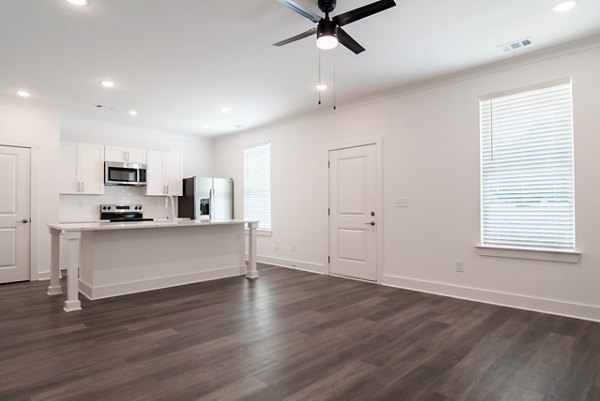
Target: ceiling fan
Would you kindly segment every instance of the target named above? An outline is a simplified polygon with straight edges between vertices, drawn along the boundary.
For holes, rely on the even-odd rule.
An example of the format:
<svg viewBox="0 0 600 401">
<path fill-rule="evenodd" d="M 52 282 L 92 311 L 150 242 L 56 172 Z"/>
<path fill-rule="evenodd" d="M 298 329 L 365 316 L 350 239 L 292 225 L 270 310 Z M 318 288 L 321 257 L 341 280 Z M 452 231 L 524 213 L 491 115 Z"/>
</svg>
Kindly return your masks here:
<svg viewBox="0 0 600 401">
<path fill-rule="evenodd" d="M 336 0 L 318 0 L 318 7 L 325 14 L 324 18 L 303 7 L 291 0 L 279 0 L 279 2 L 287 6 L 292 10 L 319 25 L 303 33 L 273 44 L 278 47 L 317 34 L 317 46 L 321 49 L 331 49 L 336 47 L 338 42 L 356 54 L 362 53 L 365 49 L 345 31 L 341 27 L 374 14 L 381 12 L 396 5 L 395 0 L 381 0 L 338 15 L 331 18 L 328 15 L 336 8 Z"/>
</svg>

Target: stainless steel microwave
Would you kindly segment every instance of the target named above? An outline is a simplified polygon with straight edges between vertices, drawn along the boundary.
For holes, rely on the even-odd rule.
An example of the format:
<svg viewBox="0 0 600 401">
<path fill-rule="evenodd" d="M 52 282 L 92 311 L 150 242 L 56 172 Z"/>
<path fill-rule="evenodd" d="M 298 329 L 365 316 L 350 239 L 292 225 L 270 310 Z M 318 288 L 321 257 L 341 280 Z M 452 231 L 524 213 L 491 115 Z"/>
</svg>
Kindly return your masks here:
<svg viewBox="0 0 600 401">
<path fill-rule="evenodd" d="M 146 164 L 114 162 L 105 162 L 105 185 L 116 185 L 139 186 L 146 186 Z"/>
</svg>

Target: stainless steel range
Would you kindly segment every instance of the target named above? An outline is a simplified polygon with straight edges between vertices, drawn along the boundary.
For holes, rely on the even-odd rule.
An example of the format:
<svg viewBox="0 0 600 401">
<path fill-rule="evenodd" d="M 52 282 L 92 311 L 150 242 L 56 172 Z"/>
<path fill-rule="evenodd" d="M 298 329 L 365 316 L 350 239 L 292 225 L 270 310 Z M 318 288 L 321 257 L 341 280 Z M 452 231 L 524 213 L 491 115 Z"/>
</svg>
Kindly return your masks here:
<svg viewBox="0 0 600 401">
<path fill-rule="evenodd" d="M 100 220 L 107 220 L 111 222 L 143 221 L 153 221 L 153 218 L 143 218 L 143 206 L 140 204 L 124 205 L 108 204 L 100 205 Z"/>
</svg>

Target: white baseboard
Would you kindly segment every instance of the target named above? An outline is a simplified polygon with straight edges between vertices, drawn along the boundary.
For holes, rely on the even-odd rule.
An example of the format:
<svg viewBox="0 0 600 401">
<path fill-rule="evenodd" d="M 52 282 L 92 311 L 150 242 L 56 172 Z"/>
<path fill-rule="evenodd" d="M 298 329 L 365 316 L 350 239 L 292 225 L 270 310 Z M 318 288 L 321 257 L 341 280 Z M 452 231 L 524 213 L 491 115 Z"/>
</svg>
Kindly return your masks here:
<svg viewBox="0 0 600 401">
<path fill-rule="evenodd" d="M 93 287 L 86 283 L 80 280 L 79 285 L 80 292 L 88 299 L 93 300 L 148 291 L 172 287 L 206 281 L 242 275 L 246 274 L 246 265 L 238 266 L 224 267 L 206 271 L 188 273 L 172 276 L 158 277 L 142 280 Z"/>
<path fill-rule="evenodd" d="M 43 281 L 50 280 L 50 271 L 45 271 L 43 272 L 38 272 L 37 279 L 37 281 Z"/>
<path fill-rule="evenodd" d="M 277 258 L 266 256 L 261 255 L 257 255 L 257 262 L 262 263 L 284 267 L 305 271 L 320 274 L 328 274 L 327 268 L 324 264 L 320 264 L 290 259 Z"/>
<path fill-rule="evenodd" d="M 546 313 L 568 317 L 600 322 L 600 306 L 567 302 L 563 301 L 517 294 L 449 284 L 384 274 L 380 283 L 387 286 L 423 292 L 503 306 Z"/>
<path fill-rule="evenodd" d="M 37 277 L 37 281 L 45 281 L 50 280 L 50 276 L 51 272 L 49 271 L 45 271 L 43 272 L 39 272 Z M 61 277 L 64 276 L 66 276 L 66 269 L 61 269 Z"/>
</svg>

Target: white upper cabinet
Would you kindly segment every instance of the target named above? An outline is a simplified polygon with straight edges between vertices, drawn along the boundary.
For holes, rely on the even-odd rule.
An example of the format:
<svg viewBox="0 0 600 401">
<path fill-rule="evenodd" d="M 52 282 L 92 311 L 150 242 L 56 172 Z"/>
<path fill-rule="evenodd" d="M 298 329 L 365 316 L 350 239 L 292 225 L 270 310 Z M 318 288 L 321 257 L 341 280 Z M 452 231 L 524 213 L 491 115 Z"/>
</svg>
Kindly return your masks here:
<svg viewBox="0 0 600 401">
<path fill-rule="evenodd" d="M 146 156 L 146 150 L 130 148 L 125 148 L 110 146 L 105 146 L 105 161 L 116 162 L 123 162 L 141 164 L 146 164 L 147 159 Z"/>
<path fill-rule="evenodd" d="M 60 194 L 104 194 L 104 147 L 100 145 L 61 142 L 61 159 Z"/>
<path fill-rule="evenodd" d="M 162 196 L 167 195 L 178 196 L 182 196 L 183 192 L 183 158 L 181 154 L 155 151 L 147 151 L 147 195 Z"/>
</svg>

